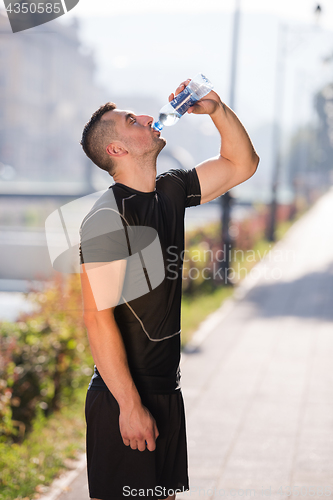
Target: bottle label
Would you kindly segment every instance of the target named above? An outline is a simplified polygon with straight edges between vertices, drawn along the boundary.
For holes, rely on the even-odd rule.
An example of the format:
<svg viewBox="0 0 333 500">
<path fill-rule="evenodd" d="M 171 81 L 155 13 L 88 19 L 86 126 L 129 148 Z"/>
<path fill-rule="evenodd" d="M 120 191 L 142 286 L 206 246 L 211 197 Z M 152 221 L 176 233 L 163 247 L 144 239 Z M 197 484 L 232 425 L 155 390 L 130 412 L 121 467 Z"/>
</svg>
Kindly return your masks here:
<svg viewBox="0 0 333 500">
<path fill-rule="evenodd" d="M 198 101 L 198 99 L 195 94 L 191 93 L 191 91 L 186 88 L 182 91 L 182 92 L 175 97 L 170 103 L 179 114 L 181 115 L 185 114 L 189 107 L 193 105 L 194 103 Z"/>
</svg>

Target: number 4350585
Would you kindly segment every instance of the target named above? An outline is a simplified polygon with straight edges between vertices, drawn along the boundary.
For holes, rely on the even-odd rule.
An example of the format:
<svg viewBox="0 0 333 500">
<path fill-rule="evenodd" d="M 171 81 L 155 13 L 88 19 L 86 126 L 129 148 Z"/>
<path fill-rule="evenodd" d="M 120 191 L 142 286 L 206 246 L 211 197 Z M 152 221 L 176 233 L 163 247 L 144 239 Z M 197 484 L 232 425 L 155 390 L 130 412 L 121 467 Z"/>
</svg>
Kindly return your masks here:
<svg viewBox="0 0 333 500">
<path fill-rule="evenodd" d="M 47 3 L 43 2 L 35 3 L 26 2 L 22 3 L 10 3 L 6 9 L 10 13 L 33 13 L 31 14 L 38 13 L 61 13 L 61 3 Z"/>
</svg>

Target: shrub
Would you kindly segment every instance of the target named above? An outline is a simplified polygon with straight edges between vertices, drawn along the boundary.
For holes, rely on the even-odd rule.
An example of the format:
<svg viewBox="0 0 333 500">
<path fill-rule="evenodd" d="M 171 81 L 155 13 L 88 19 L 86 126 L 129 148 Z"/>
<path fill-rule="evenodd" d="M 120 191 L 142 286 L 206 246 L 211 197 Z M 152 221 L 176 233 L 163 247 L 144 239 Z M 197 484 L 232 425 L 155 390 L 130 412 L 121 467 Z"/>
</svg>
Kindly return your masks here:
<svg viewBox="0 0 333 500">
<path fill-rule="evenodd" d="M 92 361 L 82 315 L 82 307 L 79 275 L 71 275 L 66 278 L 56 274 L 55 280 L 43 292 L 31 291 L 27 297 L 36 304 L 37 308 L 33 313 L 22 315 L 16 323 L 2 322 L 0 326 L 0 412 L 2 419 L 0 435 L 17 439 L 24 436 L 25 429 L 29 430 L 38 407 L 47 415 L 59 408 L 61 396 L 70 396 L 77 387 L 87 382 L 87 378 L 92 372 Z"/>
<path fill-rule="evenodd" d="M 191 296 L 200 293 L 209 293 L 226 284 L 220 267 L 224 257 L 222 246 L 221 223 L 217 222 L 186 232 L 185 238 L 186 250 L 183 262 L 183 292 L 185 296 Z M 253 249 L 258 242 L 265 239 L 265 232 L 268 222 L 270 208 L 266 205 L 256 204 L 249 212 L 247 216 L 241 219 L 231 219 L 229 229 L 232 240 L 232 246 L 230 253 L 229 265 L 231 269 L 239 259 L 239 255 L 246 255 L 247 251 Z M 277 206 L 277 223 L 293 219 L 295 215 L 295 204 Z"/>
</svg>

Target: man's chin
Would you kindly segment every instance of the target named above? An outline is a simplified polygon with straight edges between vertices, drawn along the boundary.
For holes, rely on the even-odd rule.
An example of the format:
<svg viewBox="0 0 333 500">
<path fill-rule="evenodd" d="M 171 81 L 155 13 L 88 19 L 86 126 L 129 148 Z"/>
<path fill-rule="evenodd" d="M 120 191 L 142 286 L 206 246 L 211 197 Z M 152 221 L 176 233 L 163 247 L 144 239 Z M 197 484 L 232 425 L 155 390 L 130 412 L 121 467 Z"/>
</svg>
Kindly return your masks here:
<svg viewBox="0 0 333 500">
<path fill-rule="evenodd" d="M 166 146 L 167 142 L 167 140 L 165 138 L 161 137 L 159 138 L 161 143 L 162 143 L 161 150 Z"/>
<path fill-rule="evenodd" d="M 156 148 L 157 150 L 157 154 L 159 154 L 166 145 L 167 143 L 166 139 L 162 137 L 159 137 L 158 139 L 157 148 Z"/>
</svg>

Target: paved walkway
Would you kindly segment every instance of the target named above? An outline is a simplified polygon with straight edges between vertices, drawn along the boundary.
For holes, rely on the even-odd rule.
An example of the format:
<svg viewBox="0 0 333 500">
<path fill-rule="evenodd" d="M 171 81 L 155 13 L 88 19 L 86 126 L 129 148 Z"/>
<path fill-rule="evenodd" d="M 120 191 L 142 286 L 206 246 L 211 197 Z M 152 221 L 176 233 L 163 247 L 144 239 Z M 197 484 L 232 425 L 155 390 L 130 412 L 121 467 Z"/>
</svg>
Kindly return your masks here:
<svg viewBox="0 0 333 500">
<path fill-rule="evenodd" d="M 333 219 L 333 188 L 295 224 L 267 257 L 260 262 L 237 290 L 236 299 L 228 300 L 221 309 L 214 314 L 194 338 L 198 348 L 182 357 L 182 387 L 186 407 L 190 481 L 191 491 L 176 496 L 180 499 L 261 498 L 268 496 L 274 500 L 286 497 L 291 489 L 303 499 L 322 497 L 333 498 Z M 88 496 L 85 469 L 58 500 L 86 500 Z"/>
</svg>

